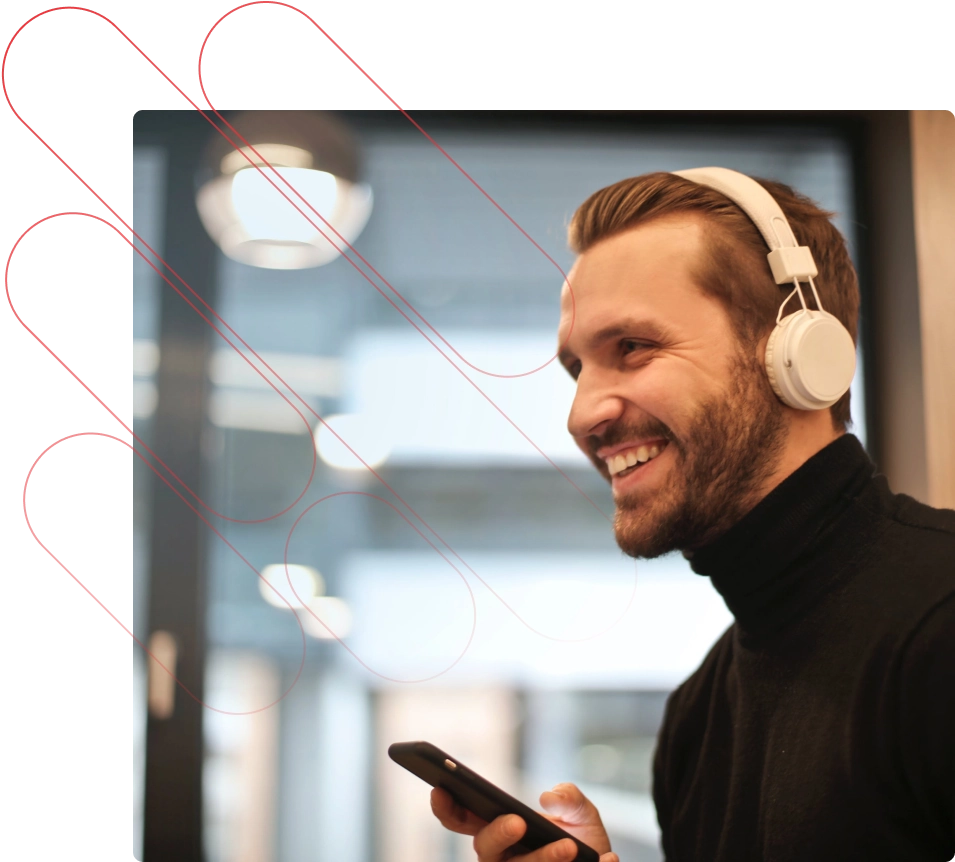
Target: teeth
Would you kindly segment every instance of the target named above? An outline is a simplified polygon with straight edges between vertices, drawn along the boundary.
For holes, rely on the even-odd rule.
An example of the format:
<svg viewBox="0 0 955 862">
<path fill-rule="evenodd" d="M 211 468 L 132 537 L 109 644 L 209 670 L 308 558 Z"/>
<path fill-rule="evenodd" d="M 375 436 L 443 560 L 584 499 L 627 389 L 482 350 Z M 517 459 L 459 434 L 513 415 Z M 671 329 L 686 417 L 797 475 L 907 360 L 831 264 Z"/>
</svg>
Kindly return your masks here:
<svg viewBox="0 0 955 862">
<path fill-rule="evenodd" d="M 644 463 L 658 456 L 664 447 L 655 444 L 649 447 L 642 445 L 635 449 L 630 449 L 624 454 L 618 454 L 606 459 L 608 470 L 611 476 L 615 475 L 632 466 L 638 463 Z"/>
</svg>

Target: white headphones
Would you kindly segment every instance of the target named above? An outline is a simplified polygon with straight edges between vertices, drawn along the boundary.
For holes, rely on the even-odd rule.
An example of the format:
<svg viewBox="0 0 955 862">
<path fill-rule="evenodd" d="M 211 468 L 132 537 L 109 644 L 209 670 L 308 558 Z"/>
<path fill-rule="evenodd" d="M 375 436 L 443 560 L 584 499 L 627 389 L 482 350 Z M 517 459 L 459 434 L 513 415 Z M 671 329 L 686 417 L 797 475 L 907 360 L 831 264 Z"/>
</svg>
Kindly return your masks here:
<svg viewBox="0 0 955 862">
<path fill-rule="evenodd" d="M 756 225 L 770 249 L 768 260 L 776 284 L 794 284 L 795 288 L 781 305 L 765 353 L 765 368 L 772 388 L 783 403 L 799 410 L 818 410 L 830 407 L 849 389 L 855 371 L 856 351 L 850 334 L 837 318 L 824 310 L 813 281 L 818 272 L 809 247 L 798 245 L 786 218 L 778 204 L 769 192 L 753 179 L 741 173 L 720 167 L 709 167 L 672 172 L 679 176 L 719 191 L 738 205 Z M 799 281 L 809 282 L 819 310 L 808 310 Z M 783 309 L 796 292 L 799 296 L 803 309 L 780 319 Z"/>
</svg>

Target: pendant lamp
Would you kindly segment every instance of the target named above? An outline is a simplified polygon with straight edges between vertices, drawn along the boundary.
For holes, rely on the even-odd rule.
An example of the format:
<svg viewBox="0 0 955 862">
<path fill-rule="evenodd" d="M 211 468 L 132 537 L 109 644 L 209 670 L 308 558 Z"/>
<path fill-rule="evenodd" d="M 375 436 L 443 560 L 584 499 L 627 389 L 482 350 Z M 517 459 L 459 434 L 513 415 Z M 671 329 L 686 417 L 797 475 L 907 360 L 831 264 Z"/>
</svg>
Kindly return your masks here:
<svg viewBox="0 0 955 862">
<path fill-rule="evenodd" d="M 215 132 L 205 153 L 199 177 L 196 201 L 200 218 L 207 232 L 229 258 L 252 266 L 274 269 L 300 269 L 321 266 L 337 258 L 347 247 L 297 195 L 295 191 L 349 243 L 353 243 L 369 219 L 373 201 L 371 187 L 360 181 L 360 155 L 357 137 L 340 119 L 328 113 L 307 111 L 252 111 L 226 117 L 248 145 L 217 119 L 217 123 L 236 146 Z M 300 212 L 270 183 L 269 179 L 300 208 Z"/>
</svg>

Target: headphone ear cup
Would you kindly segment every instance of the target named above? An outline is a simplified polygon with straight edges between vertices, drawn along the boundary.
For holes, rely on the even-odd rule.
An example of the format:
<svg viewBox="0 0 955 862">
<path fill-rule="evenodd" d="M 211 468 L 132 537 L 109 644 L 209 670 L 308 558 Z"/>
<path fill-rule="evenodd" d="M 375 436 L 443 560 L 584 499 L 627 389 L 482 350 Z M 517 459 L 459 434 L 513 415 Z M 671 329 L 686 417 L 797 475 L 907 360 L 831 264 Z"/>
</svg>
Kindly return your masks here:
<svg viewBox="0 0 955 862">
<path fill-rule="evenodd" d="M 776 344 L 778 337 L 783 329 L 784 323 L 780 323 L 775 326 L 767 342 L 765 350 L 765 366 L 766 372 L 770 385 L 777 396 L 782 402 L 788 406 L 794 406 L 788 402 L 780 387 L 774 365 L 774 357 L 776 354 Z"/>
<path fill-rule="evenodd" d="M 827 408 L 835 404 L 849 388 L 855 369 L 855 347 L 848 332 L 838 319 L 827 312 L 801 310 L 783 318 L 771 335 L 766 347 L 766 363 L 767 375 L 775 392 L 787 406 L 804 410 L 818 410 Z"/>
</svg>

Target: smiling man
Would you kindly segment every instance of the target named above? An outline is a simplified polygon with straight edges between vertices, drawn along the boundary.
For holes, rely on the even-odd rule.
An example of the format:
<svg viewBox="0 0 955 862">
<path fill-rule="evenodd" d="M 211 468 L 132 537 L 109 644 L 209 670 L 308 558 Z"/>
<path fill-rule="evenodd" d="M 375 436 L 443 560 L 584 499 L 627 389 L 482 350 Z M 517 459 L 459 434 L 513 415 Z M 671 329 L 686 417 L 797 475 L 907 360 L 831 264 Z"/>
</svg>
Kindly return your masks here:
<svg viewBox="0 0 955 862">
<path fill-rule="evenodd" d="M 630 556 L 650 559 L 678 549 L 721 594 L 735 619 L 694 674 L 670 696 L 654 760 L 654 798 L 668 862 L 901 860 L 947 862 L 955 853 L 955 511 L 934 509 L 892 491 L 855 436 L 847 432 L 859 295 L 855 271 L 831 215 L 785 185 L 708 169 L 714 174 L 647 174 L 599 190 L 576 211 L 568 236 L 577 257 L 561 295 L 560 361 L 578 384 L 567 428 L 614 490 L 616 542 Z M 479 862 L 506 860 L 524 827 L 513 814 L 486 824 L 435 789 L 431 806 L 447 828 L 474 835 Z M 595 807 L 570 783 L 542 795 L 541 804 L 556 822 L 602 854 L 600 862 L 617 862 Z M 785 333 L 788 316 L 802 301 L 831 315 L 826 332 Z M 515 859 L 531 862 L 574 858 L 574 846 L 567 840 Z M 843 380 L 829 399 L 813 396 L 813 381 Z M 776 252 L 776 242 L 790 230 L 801 250 Z M 791 320 L 825 318 L 818 310 Z"/>
<path fill-rule="evenodd" d="M 653 558 L 672 550 L 699 547 L 721 534 L 797 465 L 837 436 L 825 413 L 800 418 L 799 428 L 790 428 L 758 362 L 737 341 L 730 320 L 718 299 L 700 294 L 688 264 L 704 255 L 706 223 L 697 216 L 677 213 L 590 245 L 572 270 L 562 295 L 561 361 L 579 385 L 567 427 L 580 446 L 612 484 L 616 506 L 615 533 L 620 548 L 633 557 Z"/>
</svg>

